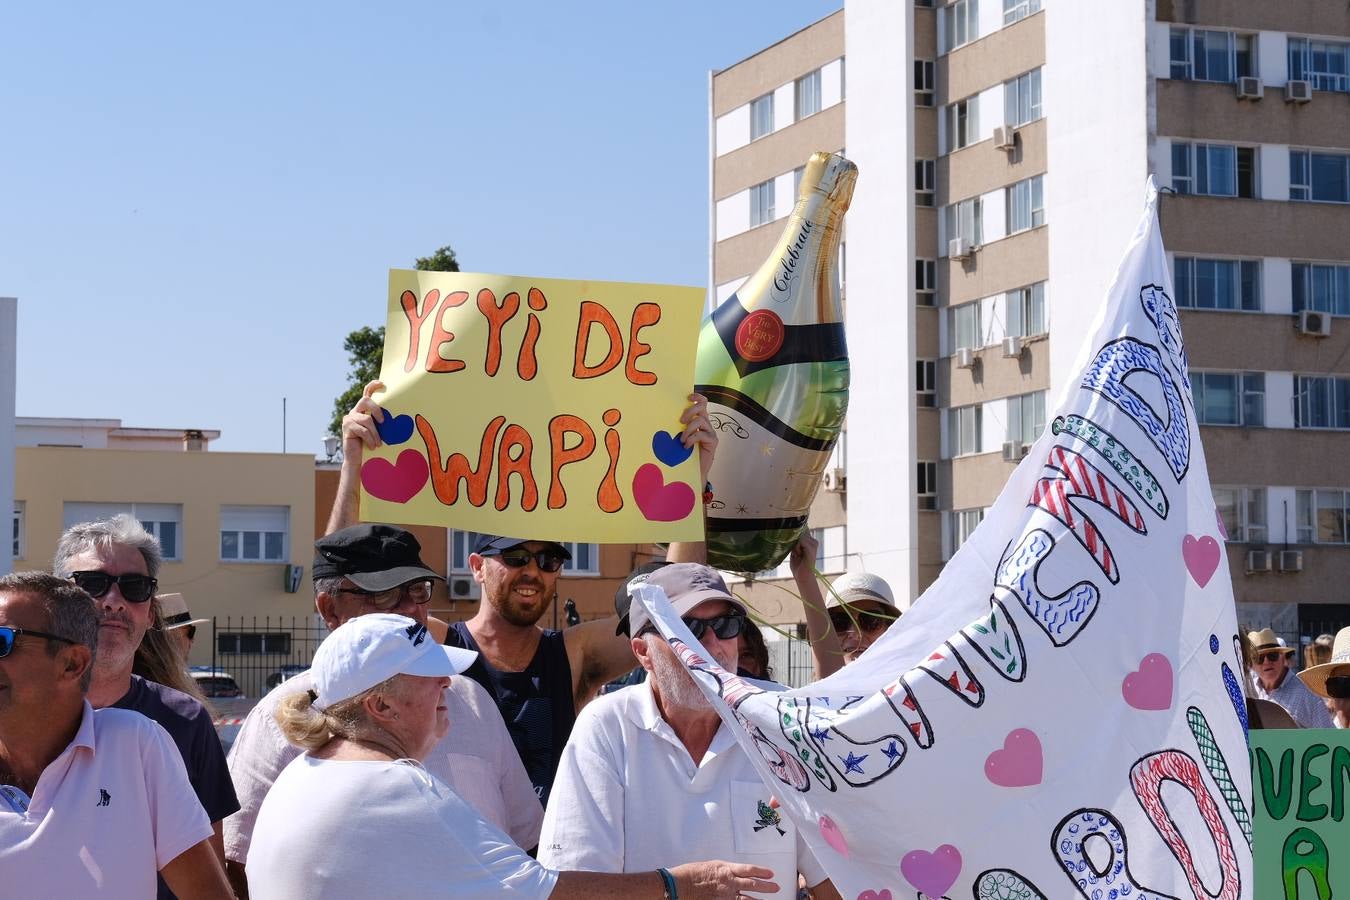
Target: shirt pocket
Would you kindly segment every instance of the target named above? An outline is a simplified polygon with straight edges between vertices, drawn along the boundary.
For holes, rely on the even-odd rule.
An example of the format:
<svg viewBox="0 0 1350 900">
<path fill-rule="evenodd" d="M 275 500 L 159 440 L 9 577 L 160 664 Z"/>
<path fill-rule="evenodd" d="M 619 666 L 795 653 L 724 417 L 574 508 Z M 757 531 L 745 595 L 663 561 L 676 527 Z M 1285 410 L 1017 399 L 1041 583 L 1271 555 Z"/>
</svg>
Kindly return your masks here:
<svg viewBox="0 0 1350 900">
<path fill-rule="evenodd" d="M 785 870 L 795 873 L 796 835 L 794 825 L 778 810 L 770 806 L 771 792 L 759 781 L 732 781 L 730 785 L 733 840 L 737 855 L 771 854 L 780 855 L 778 859 L 772 860 L 765 858 L 745 861 L 765 865 L 780 871 Z"/>
</svg>

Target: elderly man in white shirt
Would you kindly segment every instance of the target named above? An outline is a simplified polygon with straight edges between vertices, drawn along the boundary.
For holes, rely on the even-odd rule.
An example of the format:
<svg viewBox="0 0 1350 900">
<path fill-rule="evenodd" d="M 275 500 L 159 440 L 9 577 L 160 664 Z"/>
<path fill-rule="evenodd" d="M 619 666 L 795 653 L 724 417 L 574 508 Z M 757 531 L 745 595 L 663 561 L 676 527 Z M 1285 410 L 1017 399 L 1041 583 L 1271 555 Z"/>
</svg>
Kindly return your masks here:
<svg viewBox="0 0 1350 900">
<path fill-rule="evenodd" d="M 539 861 L 549 868 L 610 872 L 638 872 L 710 857 L 721 857 L 771 868 L 778 885 L 796 885 L 799 873 L 820 898 L 839 897 L 801 835 L 779 812 L 748 758 L 675 654 L 638 606 L 631 606 L 619 627 L 631 634 L 633 651 L 649 676 L 645 682 L 599 697 L 580 712 L 560 763 L 540 840 Z M 648 574 L 647 583 L 661 587 L 703 648 L 729 671 L 736 669 L 738 636 L 746 618 L 746 608 L 731 595 L 717 571 L 695 563 L 675 563 Z"/>
</svg>

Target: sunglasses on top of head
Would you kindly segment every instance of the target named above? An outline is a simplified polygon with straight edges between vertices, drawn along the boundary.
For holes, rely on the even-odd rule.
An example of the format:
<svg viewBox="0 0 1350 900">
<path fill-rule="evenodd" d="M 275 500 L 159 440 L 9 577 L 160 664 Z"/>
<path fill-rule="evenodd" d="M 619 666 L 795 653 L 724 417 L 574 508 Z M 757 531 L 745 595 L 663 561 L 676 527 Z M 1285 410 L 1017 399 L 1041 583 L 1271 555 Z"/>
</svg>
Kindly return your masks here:
<svg viewBox="0 0 1350 900">
<path fill-rule="evenodd" d="M 523 568 L 533 561 L 542 572 L 552 573 L 559 571 L 566 560 L 556 549 L 546 549 L 535 551 L 531 551 L 523 547 L 513 547 L 504 550 L 482 555 L 494 556 L 511 568 Z"/>
<path fill-rule="evenodd" d="M 17 639 L 21 635 L 48 639 L 72 645 L 78 643 L 69 638 L 37 630 L 18 628 L 10 626 L 0 626 L 0 658 L 8 657 L 13 650 Z"/>
<path fill-rule="evenodd" d="M 127 601 L 133 603 L 143 603 L 153 598 L 157 585 L 157 580 L 146 575 L 134 574 L 113 575 L 102 571 L 82 571 L 70 573 L 69 579 L 95 599 L 100 599 L 108 593 L 114 584 L 118 586 L 122 597 Z"/>
</svg>

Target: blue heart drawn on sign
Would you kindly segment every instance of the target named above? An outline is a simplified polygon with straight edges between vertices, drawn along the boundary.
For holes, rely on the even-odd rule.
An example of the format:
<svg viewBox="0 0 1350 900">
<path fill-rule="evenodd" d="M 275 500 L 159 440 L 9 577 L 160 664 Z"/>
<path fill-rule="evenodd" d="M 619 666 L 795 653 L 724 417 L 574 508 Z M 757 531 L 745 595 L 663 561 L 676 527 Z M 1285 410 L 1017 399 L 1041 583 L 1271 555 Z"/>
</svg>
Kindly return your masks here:
<svg viewBox="0 0 1350 900">
<path fill-rule="evenodd" d="M 664 431 L 657 431 L 652 437 L 652 450 L 657 459 L 668 467 L 675 467 L 687 460 L 693 452 L 692 448 L 683 445 L 678 437 Z"/>
<path fill-rule="evenodd" d="M 393 445 L 401 444 L 409 440 L 414 430 L 414 419 L 408 415 L 391 415 L 386 411 L 384 420 L 375 424 L 381 438 L 386 444 Z"/>
</svg>

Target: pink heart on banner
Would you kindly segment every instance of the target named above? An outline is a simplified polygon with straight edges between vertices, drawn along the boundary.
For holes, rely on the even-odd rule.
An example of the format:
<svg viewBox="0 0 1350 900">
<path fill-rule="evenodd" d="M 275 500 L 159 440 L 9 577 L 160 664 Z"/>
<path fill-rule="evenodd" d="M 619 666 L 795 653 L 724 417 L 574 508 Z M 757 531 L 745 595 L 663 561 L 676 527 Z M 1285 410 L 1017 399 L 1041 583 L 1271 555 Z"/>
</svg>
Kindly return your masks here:
<svg viewBox="0 0 1350 900">
<path fill-rule="evenodd" d="M 1138 669 L 1128 674 L 1122 682 L 1122 694 L 1126 702 L 1132 707 L 1142 710 L 1167 710 L 1171 707 L 1173 691 L 1173 671 L 1171 663 L 1164 654 L 1154 653 L 1144 657 L 1141 661 Z"/>
<path fill-rule="evenodd" d="M 1213 537 L 1205 536 L 1198 538 L 1187 533 L 1182 542 L 1182 554 L 1188 571 L 1199 587 L 1204 588 L 1213 576 L 1219 565 L 1222 554 L 1221 546 Z"/>
<path fill-rule="evenodd" d="M 367 492 L 378 499 L 401 504 L 407 502 L 419 493 L 429 479 L 429 467 L 425 458 L 418 450 L 406 449 L 401 452 L 393 464 L 381 458 L 371 458 L 362 465 L 360 476 L 362 485 Z"/>
<path fill-rule="evenodd" d="M 832 848 L 845 858 L 849 858 L 849 849 L 842 833 L 834 821 L 828 816 L 821 816 L 818 823 L 819 831 L 823 840 Z"/>
<path fill-rule="evenodd" d="M 671 522 L 685 519 L 693 509 L 695 502 L 694 492 L 688 484 L 681 482 L 666 484 L 660 468 L 654 464 L 648 463 L 639 467 L 633 479 L 632 488 L 635 500 L 644 517 L 649 521 Z"/>
<path fill-rule="evenodd" d="M 865 890 L 858 895 L 857 900 L 892 900 L 892 895 L 890 889 L 883 889 L 879 891 L 875 890 Z"/>
<path fill-rule="evenodd" d="M 1043 752 L 1038 736 L 1030 729 L 1020 728 L 1008 733 L 1002 748 L 989 754 L 985 763 L 985 775 L 991 783 L 1004 787 L 1023 787 L 1041 784 L 1043 772 Z"/>
<path fill-rule="evenodd" d="M 902 875 L 916 888 L 929 898 L 941 898 L 957 879 L 962 865 L 962 859 L 959 850 L 950 844 L 944 844 L 931 852 L 920 850 L 911 851 L 902 858 L 900 869 Z"/>
</svg>

